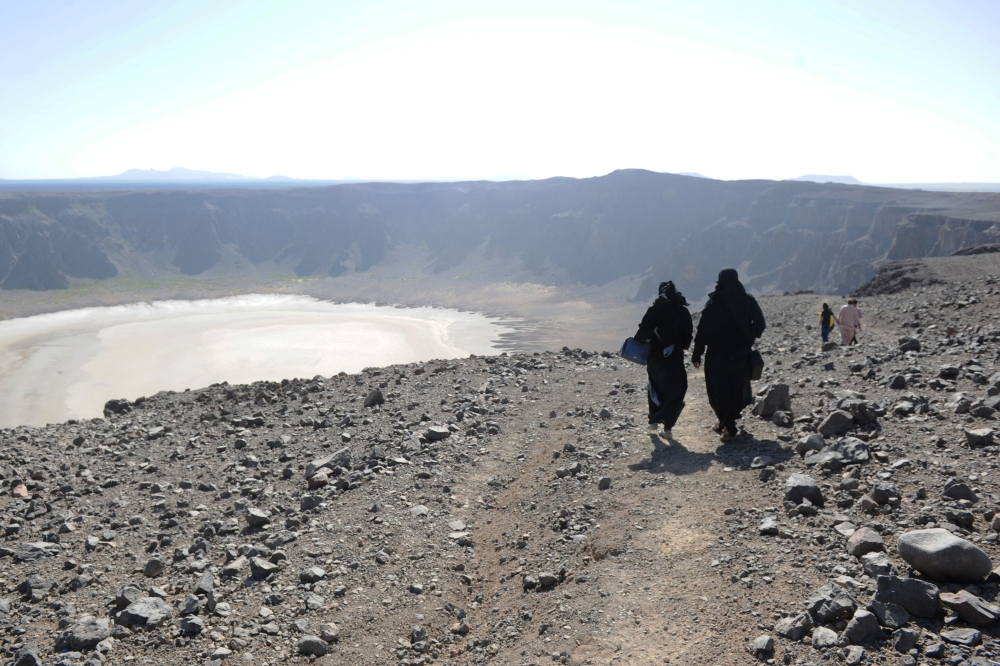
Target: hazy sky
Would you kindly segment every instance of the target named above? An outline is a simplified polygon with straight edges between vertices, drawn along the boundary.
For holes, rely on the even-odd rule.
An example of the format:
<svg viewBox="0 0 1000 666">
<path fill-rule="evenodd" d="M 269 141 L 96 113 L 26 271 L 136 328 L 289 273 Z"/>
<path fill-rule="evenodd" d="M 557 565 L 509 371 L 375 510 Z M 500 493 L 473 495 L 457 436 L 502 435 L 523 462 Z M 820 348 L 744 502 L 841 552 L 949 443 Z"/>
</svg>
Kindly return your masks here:
<svg viewBox="0 0 1000 666">
<path fill-rule="evenodd" d="M 699 172 L 716 178 L 784 178 L 807 174 L 848 174 L 868 182 L 1000 181 L 1000 3 L 995 0 L 798 2 L 581 0 L 512 2 L 440 1 L 308 1 L 6 0 L 0 3 L 0 178 L 49 178 L 114 174 L 129 168 L 191 168 L 265 176 L 277 174 L 311 178 L 427 179 L 598 175 L 620 168 Z"/>
</svg>

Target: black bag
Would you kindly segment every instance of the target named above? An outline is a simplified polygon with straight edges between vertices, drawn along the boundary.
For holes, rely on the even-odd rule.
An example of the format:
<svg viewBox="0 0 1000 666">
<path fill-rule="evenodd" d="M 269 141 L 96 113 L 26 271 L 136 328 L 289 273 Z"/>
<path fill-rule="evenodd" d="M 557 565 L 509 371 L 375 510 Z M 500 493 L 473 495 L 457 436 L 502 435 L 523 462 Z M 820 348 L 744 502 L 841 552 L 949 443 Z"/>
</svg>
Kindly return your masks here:
<svg viewBox="0 0 1000 666">
<path fill-rule="evenodd" d="M 752 350 L 749 358 L 750 368 L 750 380 L 755 381 L 761 379 L 765 363 L 761 354 L 757 349 Z"/>
</svg>

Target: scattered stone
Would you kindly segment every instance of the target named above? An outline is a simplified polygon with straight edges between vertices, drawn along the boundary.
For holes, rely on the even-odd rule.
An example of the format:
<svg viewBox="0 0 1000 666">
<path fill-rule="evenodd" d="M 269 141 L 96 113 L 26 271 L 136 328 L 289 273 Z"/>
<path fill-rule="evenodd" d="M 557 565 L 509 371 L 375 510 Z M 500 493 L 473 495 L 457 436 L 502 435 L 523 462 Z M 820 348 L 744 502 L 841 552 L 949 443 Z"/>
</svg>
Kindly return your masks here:
<svg viewBox="0 0 1000 666">
<path fill-rule="evenodd" d="M 151 628 L 159 626 L 172 617 L 172 608 L 161 599 L 156 597 L 145 597 L 131 604 L 116 615 L 116 623 L 125 627 L 140 626 Z"/>
<path fill-rule="evenodd" d="M 818 432 L 825 438 L 829 438 L 836 437 L 852 429 L 855 426 L 853 416 L 849 413 L 841 410 L 837 410 L 832 412 L 823 420 L 818 428 Z"/>
<path fill-rule="evenodd" d="M 839 645 L 839 637 L 836 632 L 828 628 L 820 626 L 815 628 L 812 635 L 812 646 L 819 651 Z"/>
<path fill-rule="evenodd" d="M 875 615 L 881 625 L 890 628 L 894 629 L 905 626 L 909 621 L 909 613 L 902 607 L 894 603 L 872 600 L 869 604 L 869 608 Z"/>
<path fill-rule="evenodd" d="M 59 544 L 47 542 L 31 542 L 19 544 L 14 554 L 14 562 L 34 562 L 46 557 L 52 556 L 60 552 L 61 548 Z"/>
<path fill-rule="evenodd" d="M 920 632 L 914 629 L 900 628 L 895 631 L 892 636 L 893 642 L 893 648 L 898 652 L 904 654 L 915 648 L 918 640 L 920 636 Z"/>
<path fill-rule="evenodd" d="M 369 408 L 377 405 L 381 405 L 385 404 L 385 398 L 380 388 L 376 388 L 368 393 L 364 400 L 364 407 Z"/>
<path fill-rule="evenodd" d="M 754 415 L 764 418 L 771 418 L 777 412 L 783 412 L 790 413 L 792 409 L 791 399 L 788 385 L 778 383 L 769 388 L 764 398 L 755 405 L 752 411 Z"/>
<path fill-rule="evenodd" d="M 157 555 L 147 561 L 143 570 L 143 575 L 147 577 L 152 578 L 160 576 L 166 570 L 166 562 L 161 556 Z"/>
<path fill-rule="evenodd" d="M 880 576 L 877 580 L 877 589 L 873 600 L 885 603 L 891 603 L 903 608 L 910 614 L 918 617 L 929 618 L 936 616 L 939 603 L 938 594 L 938 588 L 933 584 L 914 578 L 904 578 L 891 576 Z"/>
<path fill-rule="evenodd" d="M 793 641 L 798 641 L 810 633 L 813 627 L 813 622 L 811 617 L 808 613 L 803 613 L 795 616 L 790 616 L 778 621 L 775 625 L 774 631 L 779 635 Z"/>
<path fill-rule="evenodd" d="M 943 582 L 968 583 L 981 580 L 987 576 L 993 568 L 989 557 L 981 550 L 970 542 L 955 536 L 949 531 L 941 528 L 933 528 L 908 532 L 899 537 L 897 543 L 898 555 L 912 567 L 931 579 Z"/>
<path fill-rule="evenodd" d="M 994 433 L 990 428 L 983 429 L 968 429 L 964 430 L 967 442 L 970 447 L 992 446 L 994 439 Z"/>
<path fill-rule="evenodd" d="M 859 529 L 848 539 L 847 546 L 847 551 L 851 556 L 859 558 L 867 554 L 883 550 L 883 540 L 880 534 L 867 527 Z"/>
<path fill-rule="evenodd" d="M 336 642 L 339 641 L 340 635 L 340 631 L 337 625 L 332 623 L 324 623 L 319 625 L 320 637 L 328 643 Z"/>
<path fill-rule="evenodd" d="M 811 594 L 807 601 L 807 609 L 817 624 L 827 624 L 851 617 L 858 606 L 857 602 L 847 590 L 834 582 L 830 582 Z"/>
<path fill-rule="evenodd" d="M 328 643 L 320 637 L 311 635 L 305 635 L 298 639 L 296 646 L 298 653 L 303 655 L 320 657 L 325 655 L 328 650 Z"/>
<path fill-rule="evenodd" d="M 265 580 L 279 570 L 279 566 L 269 561 L 259 557 L 254 557 L 250 559 L 251 574 L 255 580 Z"/>
<path fill-rule="evenodd" d="M 986 626 L 993 623 L 1000 614 L 1000 607 L 990 604 L 966 590 L 960 590 L 955 593 L 942 592 L 938 595 L 942 605 L 951 609 L 963 620 L 977 626 Z"/>
<path fill-rule="evenodd" d="M 793 474 L 786 480 L 784 500 L 799 505 L 803 499 L 807 499 L 813 505 L 822 507 L 824 503 L 824 498 L 822 492 L 816 482 L 811 477 L 801 474 Z"/>
<path fill-rule="evenodd" d="M 942 492 L 943 497 L 954 500 L 966 500 L 973 504 L 977 503 L 979 499 L 975 492 L 966 484 L 955 478 L 951 478 L 946 482 L 944 491 Z"/>
<path fill-rule="evenodd" d="M 299 578 L 302 583 L 310 584 L 315 583 L 321 580 L 325 577 L 326 573 L 323 569 L 317 566 L 313 566 L 306 569 L 300 573 Z"/>
<path fill-rule="evenodd" d="M 980 631 L 970 628 L 954 628 L 956 629 L 945 630 L 940 633 L 940 637 L 946 642 L 970 648 L 980 644 L 982 640 L 982 635 Z"/>
<path fill-rule="evenodd" d="M 250 508 L 247 512 L 246 517 L 246 521 L 249 527 L 254 528 L 261 528 L 270 524 L 271 519 L 269 514 L 257 508 Z"/>
<path fill-rule="evenodd" d="M 759 659 L 767 658 L 774 650 L 774 642 L 771 636 L 763 635 L 754 640 L 751 647 L 751 651 L 754 656 Z"/>
<path fill-rule="evenodd" d="M 441 426 L 432 426 L 425 431 L 425 438 L 431 441 L 439 441 L 447 438 L 451 435 L 451 431 L 447 427 Z"/>
<path fill-rule="evenodd" d="M 800 456 L 804 456 L 813 451 L 821 451 L 825 446 L 825 440 L 821 435 L 814 433 L 800 438 L 796 445 L 795 450 Z"/>
<path fill-rule="evenodd" d="M 99 643 L 111 636 L 107 619 L 99 618 L 90 615 L 86 615 L 81 617 L 57 637 L 55 644 L 57 649 L 66 649 L 76 651 L 93 649 Z"/>
<path fill-rule="evenodd" d="M 841 636 L 841 642 L 853 645 L 862 645 L 886 639 L 885 635 L 881 628 L 875 615 L 863 609 L 857 609 Z"/>
</svg>

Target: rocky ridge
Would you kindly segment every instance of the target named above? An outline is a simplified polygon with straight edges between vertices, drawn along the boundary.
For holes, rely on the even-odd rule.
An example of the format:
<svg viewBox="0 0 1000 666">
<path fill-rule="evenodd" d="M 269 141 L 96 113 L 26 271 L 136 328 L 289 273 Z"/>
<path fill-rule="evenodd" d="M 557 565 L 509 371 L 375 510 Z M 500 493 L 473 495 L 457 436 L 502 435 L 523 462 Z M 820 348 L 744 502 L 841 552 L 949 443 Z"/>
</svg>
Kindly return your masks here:
<svg viewBox="0 0 1000 666">
<path fill-rule="evenodd" d="M 481 258 L 503 263 L 503 278 L 528 283 L 602 285 L 636 275 L 643 283 L 635 297 L 642 301 L 653 296 L 660 275 L 669 275 L 692 300 L 701 299 L 713 285 L 718 265 L 739 266 L 747 284 L 757 292 L 774 293 L 807 289 L 843 293 L 866 282 L 883 261 L 948 254 L 959 249 L 996 241 L 1000 231 L 1000 194 L 951 193 L 791 181 L 723 181 L 630 169 L 586 179 L 558 178 L 536 181 L 395 184 L 367 183 L 291 189 L 147 190 L 55 192 L 0 191 L 0 285 L 5 289 L 50 290 L 123 275 L 147 280 L 178 276 L 257 275 L 277 272 L 298 277 L 338 277 L 392 264 L 392 252 L 428 251 L 425 273 L 476 274 Z"/>
<path fill-rule="evenodd" d="M 1000 394 L 997 278 L 984 275 L 961 290 L 933 286 L 865 300 L 861 346 L 820 345 L 815 327 L 820 297 L 803 295 L 760 299 L 771 326 L 760 346 L 768 364 L 744 436 L 723 445 L 715 439 L 700 377 L 692 372 L 687 408 L 670 441 L 645 432 L 644 371 L 609 354 L 574 350 L 424 363 L 335 376 L 208 388 L 109 402 L 103 419 L 1 431 L 0 634 L 7 659 L 15 664 L 234 663 L 669 663 L 907 663 L 987 664 L 997 658 L 997 515 L 1000 505 L 995 418 Z"/>
</svg>

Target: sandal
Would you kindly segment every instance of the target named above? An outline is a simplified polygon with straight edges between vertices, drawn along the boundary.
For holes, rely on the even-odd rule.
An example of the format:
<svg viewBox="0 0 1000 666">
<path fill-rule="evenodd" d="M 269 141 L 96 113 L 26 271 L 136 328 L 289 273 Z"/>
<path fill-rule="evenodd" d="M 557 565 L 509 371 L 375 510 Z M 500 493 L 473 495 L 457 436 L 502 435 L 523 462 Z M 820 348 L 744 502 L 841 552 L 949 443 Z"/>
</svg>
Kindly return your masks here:
<svg viewBox="0 0 1000 666">
<path fill-rule="evenodd" d="M 725 442 L 731 441 L 735 439 L 739 435 L 736 433 L 732 433 L 725 429 L 720 436 L 720 441 Z"/>
<path fill-rule="evenodd" d="M 717 421 L 715 425 L 712 428 L 713 431 L 721 434 L 723 429 L 720 421 Z"/>
</svg>

